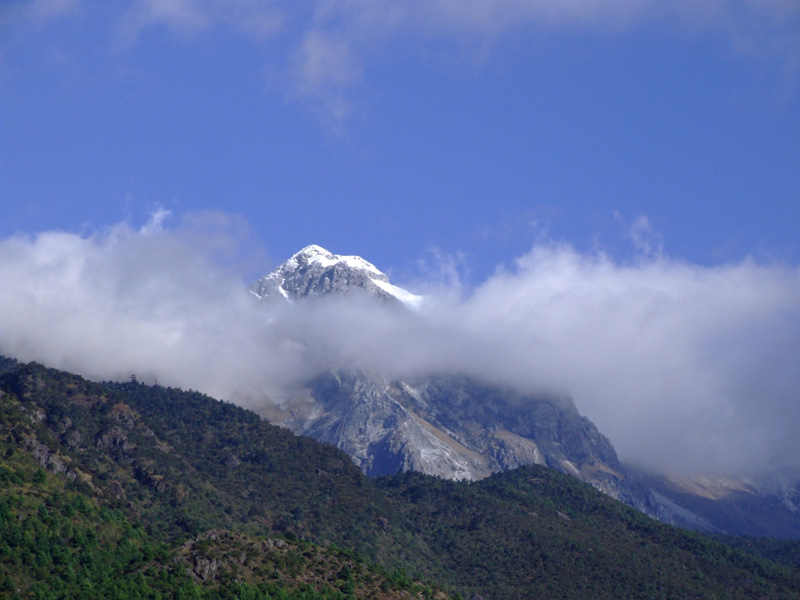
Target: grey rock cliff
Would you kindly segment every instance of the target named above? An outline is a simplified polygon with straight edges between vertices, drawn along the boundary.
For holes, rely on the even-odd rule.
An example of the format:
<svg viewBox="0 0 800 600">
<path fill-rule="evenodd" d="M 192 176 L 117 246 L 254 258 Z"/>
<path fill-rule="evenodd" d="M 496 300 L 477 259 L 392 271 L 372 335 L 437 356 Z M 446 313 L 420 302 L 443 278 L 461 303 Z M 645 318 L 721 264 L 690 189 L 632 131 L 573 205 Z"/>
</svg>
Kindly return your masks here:
<svg viewBox="0 0 800 600">
<path fill-rule="evenodd" d="M 436 375 L 411 381 L 389 380 L 376 373 L 331 371 L 320 375 L 307 384 L 313 410 L 283 422 L 297 432 L 344 449 L 367 475 L 375 476 L 413 470 L 450 479 L 477 480 L 496 472 L 529 464 L 543 464 L 583 479 L 608 494 L 653 515 L 659 512 L 649 491 L 627 476 L 609 440 L 601 434 L 590 420 L 580 415 L 571 400 L 565 397 L 524 395 L 508 388 L 483 383 L 469 377 Z"/>
</svg>

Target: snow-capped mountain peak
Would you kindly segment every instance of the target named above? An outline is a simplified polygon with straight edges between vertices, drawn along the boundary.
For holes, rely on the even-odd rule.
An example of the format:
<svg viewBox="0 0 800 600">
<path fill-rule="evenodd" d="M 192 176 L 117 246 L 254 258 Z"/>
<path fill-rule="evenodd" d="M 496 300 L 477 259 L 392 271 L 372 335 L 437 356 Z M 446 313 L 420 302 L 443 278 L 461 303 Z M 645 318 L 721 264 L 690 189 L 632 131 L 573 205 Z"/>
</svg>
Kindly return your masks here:
<svg viewBox="0 0 800 600">
<path fill-rule="evenodd" d="M 299 268 L 305 265 L 318 265 L 324 268 L 342 264 L 352 269 L 364 271 L 370 273 L 371 277 L 388 281 L 388 277 L 378 269 L 373 264 L 358 256 L 348 255 L 337 255 L 332 253 L 318 245 L 309 245 L 298 252 L 289 259 L 284 265 L 293 268 Z"/>
<path fill-rule="evenodd" d="M 254 283 L 250 288 L 251 293 L 261 299 L 269 299 L 279 297 L 292 301 L 311 296 L 340 295 L 346 294 L 355 289 L 359 289 L 389 302 L 399 302 L 410 308 L 417 308 L 424 298 L 411 293 L 404 289 L 390 283 L 388 277 L 370 262 L 358 256 L 346 255 L 336 255 L 317 245 L 309 245 L 298 252 L 280 266 Z"/>
</svg>

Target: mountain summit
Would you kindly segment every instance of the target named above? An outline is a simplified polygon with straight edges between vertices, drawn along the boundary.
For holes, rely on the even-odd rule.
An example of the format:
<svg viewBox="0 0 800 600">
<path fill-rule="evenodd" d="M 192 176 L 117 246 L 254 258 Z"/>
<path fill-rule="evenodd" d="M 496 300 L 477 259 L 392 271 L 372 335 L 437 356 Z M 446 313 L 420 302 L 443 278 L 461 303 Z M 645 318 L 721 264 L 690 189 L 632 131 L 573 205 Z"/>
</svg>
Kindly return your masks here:
<svg viewBox="0 0 800 600">
<path fill-rule="evenodd" d="M 250 290 L 258 298 L 268 300 L 279 298 L 294 301 L 307 297 L 331 295 L 344 295 L 359 291 L 392 303 L 398 302 L 410 308 L 416 308 L 421 304 L 423 297 L 411 293 L 404 289 L 390 283 L 387 276 L 371 263 L 358 256 L 336 255 L 317 245 L 310 245 L 295 254 L 283 264 L 251 285 Z"/>
</svg>

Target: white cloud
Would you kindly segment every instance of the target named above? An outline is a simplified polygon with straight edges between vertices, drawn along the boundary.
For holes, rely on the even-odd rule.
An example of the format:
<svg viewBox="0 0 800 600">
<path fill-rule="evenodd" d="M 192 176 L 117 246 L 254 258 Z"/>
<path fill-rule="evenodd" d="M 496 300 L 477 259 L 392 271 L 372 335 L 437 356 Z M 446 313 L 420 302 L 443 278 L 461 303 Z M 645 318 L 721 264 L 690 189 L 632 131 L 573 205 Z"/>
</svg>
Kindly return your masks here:
<svg viewBox="0 0 800 600">
<path fill-rule="evenodd" d="M 570 247 L 540 242 L 510 270 L 500 270 L 463 300 L 457 280 L 438 295 L 422 314 L 400 313 L 369 304 L 337 301 L 296 303 L 270 312 L 246 292 L 246 283 L 231 269 L 243 225 L 224 214 L 186 216 L 174 231 L 153 225 L 137 231 L 123 225 L 85 237 L 57 231 L 0 241 L 0 352 L 101 378 L 139 377 L 253 403 L 269 395 L 277 399 L 295 382 L 331 366 L 374 367 L 399 376 L 458 370 L 529 391 L 546 389 L 570 392 L 579 408 L 613 441 L 623 459 L 672 470 L 710 469 L 744 471 L 788 464 L 798 466 L 800 444 L 795 428 L 800 419 L 800 376 L 795 363 L 800 351 L 800 271 L 795 267 L 744 262 L 707 268 L 652 254 L 627 265 L 600 253 L 581 254 Z M 434 272 L 430 289 L 441 289 L 442 277 Z M 453 271 L 445 264 L 446 281 Z"/>
<path fill-rule="evenodd" d="M 639 254 L 647 257 L 660 256 L 663 251 L 663 243 L 660 235 L 654 228 L 649 219 L 645 216 L 639 216 L 634 220 L 629 229 L 629 233 L 635 248 Z"/>
<path fill-rule="evenodd" d="M 158 25 L 187 36 L 219 26 L 241 32 L 255 39 L 271 39 L 281 33 L 281 47 L 291 49 L 264 58 L 284 74 L 292 97 L 310 104 L 328 120 L 343 121 L 352 114 L 352 89 L 376 64 L 389 46 L 423 57 L 431 44 L 453 44 L 459 52 L 484 58 L 491 47 L 513 34 L 536 35 L 541 31 L 575 29 L 612 34 L 648 22 L 663 22 L 701 34 L 716 32 L 728 36 L 737 52 L 776 54 L 788 62 L 798 62 L 800 5 L 792 0 L 606 0 L 404 0 L 316 0 L 307 4 L 279 0 L 133 0 L 124 16 L 121 29 L 124 45 L 133 43 L 144 29 Z M 44 6 L 71 5 L 78 0 L 37 0 Z"/>
<path fill-rule="evenodd" d="M 276 7 L 276 2 L 261 0 L 134 0 L 122 19 L 122 31 L 123 43 L 128 44 L 133 43 L 144 29 L 154 26 L 165 26 L 171 30 L 185 34 L 194 34 L 220 25 L 242 32 L 255 39 L 263 39 L 272 36 L 283 28 L 285 20 L 285 13 Z"/>
<path fill-rule="evenodd" d="M 255 381 L 256 385 L 280 379 L 272 369 L 281 369 L 283 355 L 269 356 L 273 345 L 265 341 L 264 320 L 243 282 L 221 266 L 220 256 L 227 255 L 232 236 L 238 234 L 235 220 L 224 228 L 201 219 L 200 225 L 190 222 L 169 233 L 152 223 L 138 232 L 123 224 L 87 237 L 61 232 L 46 232 L 33 237 L 13 237 L 0 242 L 0 280 L 5 282 L 0 291 L 0 350 L 24 360 L 37 360 L 96 378 L 125 378 L 133 372 L 146 381 L 156 378 L 165 384 L 203 390 L 224 398 Z"/>
<path fill-rule="evenodd" d="M 513 34 L 536 35 L 539 31 L 577 29 L 601 33 L 613 33 L 649 22 L 662 22 L 702 34 L 719 31 L 730 38 L 732 47 L 738 52 L 765 54 L 777 56 L 791 66 L 800 62 L 800 4 L 791 0 L 714 0 L 703 2 L 687 0 L 558 0 L 410 0 L 403 2 L 388 0 L 317 0 L 314 20 L 309 27 L 316 39 L 336 39 L 334 57 L 347 55 L 347 74 L 366 72 L 365 63 L 369 63 L 382 47 L 396 43 L 406 51 L 412 52 L 433 42 L 443 41 L 455 43 L 461 52 L 466 45 L 477 58 L 485 59 L 488 48 Z M 294 75 L 308 95 L 315 94 L 323 101 L 338 107 L 346 97 L 346 85 L 358 81 L 360 77 L 352 76 L 334 86 L 314 86 L 320 75 L 319 70 L 306 71 L 302 61 Z M 332 78 L 340 71 L 341 61 L 335 60 L 330 64 L 316 63 L 330 68 Z"/>
<path fill-rule="evenodd" d="M 323 115 L 341 123 L 350 115 L 350 103 L 344 91 L 361 78 L 360 68 L 352 55 L 352 50 L 348 42 L 333 35 L 316 31 L 309 31 L 304 37 L 294 56 L 294 96 L 312 102 L 321 110 Z"/>
<path fill-rule="evenodd" d="M 272 72 L 281 72 L 293 98 L 306 102 L 331 122 L 343 121 L 353 113 L 353 87 L 378 64 L 388 47 L 423 57 L 432 44 L 441 49 L 451 43 L 460 52 L 484 60 L 493 45 L 514 34 L 535 35 L 541 31 L 573 29 L 613 33 L 647 22 L 664 22 L 689 29 L 701 35 L 711 31 L 727 35 L 737 52 L 764 54 L 781 57 L 790 69 L 800 69 L 800 4 L 793 0 L 617 0 L 426 0 L 315 0 L 306 4 L 281 0 L 131 0 L 116 7 L 119 42 L 123 47 L 135 44 L 142 32 L 157 26 L 188 38 L 220 27 L 258 41 L 280 39 L 280 45 L 260 48 Z M 36 0 L 18 5 L 0 6 L 0 27 L 11 31 L 26 21 L 45 22 L 98 10 L 92 4 L 74 0 Z"/>
<path fill-rule="evenodd" d="M 781 57 L 790 73 L 800 69 L 800 4 L 792 0 L 710 0 L 703 2 L 684 0 L 488 0 L 315 0 L 304 4 L 285 0 L 129 0 L 110 11 L 116 21 L 117 43 L 123 47 L 133 47 L 145 31 L 158 27 L 188 39 L 219 28 L 245 36 L 255 42 L 276 41 L 274 45 L 260 44 L 256 51 L 262 52 L 269 71 L 282 81 L 290 98 L 306 103 L 330 124 L 343 123 L 355 113 L 357 87 L 387 56 L 399 51 L 425 61 L 433 46 L 438 53 L 451 51 L 482 61 L 491 56 L 491 48 L 514 35 L 534 36 L 543 31 L 580 30 L 609 35 L 648 22 L 661 22 L 705 35 L 710 31 L 727 37 L 736 52 Z M 94 5 L 76 0 L 36 0 L 18 5 L 0 6 L 0 28 L 13 32 L 26 22 L 45 23 L 98 10 Z"/>
<path fill-rule="evenodd" d="M 152 235 L 158 233 L 163 232 L 165 222 L 172 216 L 172 212 L 159 206 L 151 215 L 147 223 L 142 227 L 141 232 L 146 235 Z"/>
<path fill-rule="evenodd" d="M 479 337 L 497 339 L 495 353 L 502 359 L 488 362 L 487 373 L 522 386 L 544 384 L 570 390 L 579 406 L 612 440 L 625 459 L 671 468 L 753 468 L 785 460 L 793 461 L 800 444 L 785 445 L 800 414 L 795 390 L 800 389 L 800 375 L 794 374 L 792 363 L 800 346 L 800 272 L 794 268 L 760 266 L 750 261 L 710 269 L 657 257 L 631 265 L 620 265 L 604 255 L 581 255 L 570 248 L 542 246 L 521 258 L 514 273 L 501 273 L 486 282 L 455 316 Z"/>
</svg>

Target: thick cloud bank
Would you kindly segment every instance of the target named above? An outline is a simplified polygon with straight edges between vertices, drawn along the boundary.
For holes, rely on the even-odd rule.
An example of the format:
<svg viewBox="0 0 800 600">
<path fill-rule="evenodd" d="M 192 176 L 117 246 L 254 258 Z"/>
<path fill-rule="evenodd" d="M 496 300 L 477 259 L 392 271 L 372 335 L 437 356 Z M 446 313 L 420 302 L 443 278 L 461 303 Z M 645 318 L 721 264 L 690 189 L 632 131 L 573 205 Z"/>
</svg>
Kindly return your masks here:
<svg viewBox="0 0 800 600">
<path fill-rule="evenodd" d="M 247 283 L 232 266 L 238 232 L 227 217 L 213 214 L 166 232 L 157 220 L 139 231 L 123 225 L 87 237 L 58 231 L 0 241 L 0 353 L 75 371 L 95 379 L 130 377 L 194 389 L 246 403 L 263 402 L 267 396 L 279 402 L 293 383 L 329 366 L 370 366 L 398 376 L 436 371 L 462 371 L 531 391 L 554 389 L 571 393 L 578 407 L 610 437 L 623 459 L 669 470 L 749 472 L 765 468 L 799 464 L 800 376 L 796 364 L 800 349 L 800 271 L 793 267 L 760 265 L 750 261 L 707 268 L 658 257 L 623 265 L 602 254 L 582 254 L 567 246 L 538 244 L 509 270 L 501 270 L 461 301 L 447 294 L 432 295 L 420 314 L 398 311 L 356 299 L 309 302 L 270 308 L 247 293 Z"/>
<path fill-rule="evenodd" d="M 87 237 L 52 231 L 32 237 L 13 237 L 0 243 L 0 351 L 23 360 L 35 360 L 96 378 L 124 379 L 132 375 L 168 385 L 197 389 L 222 397 L 230 396 L 243 381 L 277 381 L 282 370 L 280 355 L 244 283 L 224 267 L 221 259 L 233 233 L 224 222 L 197 224 L 168 233 L 162 230 L 157 220 L 137 232 L 124 225 Z"/>
</svg>

